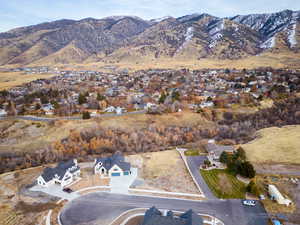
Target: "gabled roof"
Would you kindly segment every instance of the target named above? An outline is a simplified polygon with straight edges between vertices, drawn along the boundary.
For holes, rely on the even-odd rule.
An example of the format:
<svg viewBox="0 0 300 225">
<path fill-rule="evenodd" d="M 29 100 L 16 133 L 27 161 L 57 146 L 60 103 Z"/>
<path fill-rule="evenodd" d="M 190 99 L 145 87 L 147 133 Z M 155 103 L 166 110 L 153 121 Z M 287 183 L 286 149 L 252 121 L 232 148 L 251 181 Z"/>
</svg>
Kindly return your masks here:
<svg viewBox="0 0 300 225">
<path fill-rule="evenodd" d="M 177 217 L 176 217 L 172 211 L 168 211 L 166 216 L 163 216 L 161 212 L 153 206 L 153 207 L 147 210 L 144 217 L 143 221 L 141 225 L 203 225 L 203 219 L 198 215 L 191 210 L 189 210 L 181 215 Z"/>
<path fill-rule="evenodd" d="M 54 168 L 48 168 L 50 167 L 45 168 L 41 176 L 47 182 L 53 179 L 55 176 L 56 175 L 61 179 L 63 178 L 66 172 L 70 169 L 70 172 L 73 173 L 81 168 L 75 163 L 74 159 L 72 159 L 65 162 L 61 162 Z"/>
<path fill-rule="evenodd" d="M 42 176 L 42 177 L 45 181 L 46 182 L 47 182 L 53 179 L 54 175 L 55 175 L 55 171 L 54 168 L 52 168 L 46 167 L 43 172 L 41 176 Z"/>
<path fill-rule="evenodd" d="M 99 163 L 101 162 L 103 166 L 106 170 L 110 170 L 114 165 L 118 165 L 123 171 L 127 171 L 130 170 L 131 166 L 131 164 L 127 162 L 124 161 L 124 156 L 123 156 L 119 153 L 117 153 L 113 155 L 114 156 L 103 158 L 97 158 L 96 161 L 95 166 Z"/>
<path fill-rule="evenodd" d="M 206 150 L 209 152 L 213 152 L 217 155 L 222 155 L 220 154 L 224 151 L 228 152 L 232 152 L 236 149 L 232 146 L 218 145 L 214 143 L 208 143 L 206 147 Z"/>
</svg>

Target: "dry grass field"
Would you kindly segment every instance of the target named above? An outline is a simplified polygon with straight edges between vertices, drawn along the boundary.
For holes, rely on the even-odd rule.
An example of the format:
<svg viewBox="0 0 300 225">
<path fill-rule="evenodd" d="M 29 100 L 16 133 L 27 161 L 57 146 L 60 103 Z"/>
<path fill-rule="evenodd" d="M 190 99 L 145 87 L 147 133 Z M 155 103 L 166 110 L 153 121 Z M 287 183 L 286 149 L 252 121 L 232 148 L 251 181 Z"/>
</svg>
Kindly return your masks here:
<svg viewBox="0 0 300 225">
<path fill-rule="evenodd" d="M 0 151 L 20 151 L 27 152 L 48 146 L 59 140 L 68 137 L 71 131 L 78 131 L 95 128 L 99 129 L 103 128 L 122 129 L 128 131 L 135 129 L 147 128 L 151 124 L 166 126 L 174 125 L 181 126 L 192 126 L 196 125 L 207 126 L 212 126 L 212 123 L 203 118 L 200 114 L 189 112 L 183 112 L 179 113 L 176 113 L 160 115 L 149 115 L 145 114 L 127 115 L 116 117 L 110 117 L 87 120 L 67 121 L 58 121 L 54 123 L 42 122 L 36 122 L 21 120 L 16 120 L 0 121 Z"/>
<path fill-rule="evenodd" d="M 159 190 L 166 191 L 178 192 L 200 194 L 185 166 L 178 152 L 174 150 L 167 150 L 169 151 L 154 152 L 128 156 L 127 159 L 131 162 L 133 166 L 139 168 L 139 178 L 143 179 L 143 184 L 137 185 L 136 188 L 141 189 Z"/>
<path fill-rule="evenodd" d="M 195 59 L 189 57 L 183 58 L 160 58 L 156 59 L 152 57 L 129 57 L 125 58 L 120 61 L 112 59 L 110 62 L 106 62 L 102 61 L 94 62 L 87 61 L 83 63 L 73 64 L 55 64 L 55 66 L 64 69 L 81 70 L 86 69 L 109 72 L 117 70 L 127 69 L 130 71 L 134 71 L 148 69 L 180 69 L 184 68 L 195 69 L 201 69 L 205 68 L 212 69 L 224 68 L 251 69 L 261 67 L 286 68 L 292 68 L 299 69 L 300 67 L 299 61 L 300 55 L 299 53 L 293 53 L 289 51 L 282 51 L 275 54 L 270 52 L 266 52 L 260 55 L 255 56 L 251 56 L 236 60 L 223 60 L 211 58 Z M 29 65 L 32 66 L 38 66 L 37 62 Z M 47 65 L 54 66 L 50 61 Z"/>
<path fill-rule="evenodd" d="M 48 203 L 40 202 L 40 198 L 33 198 L 21 194 L 17 194 L 20 189 L 26 185 L 31 184 L 37 177 L 42 171 L 42 167 L 33 168 L 1 174 L 0 177 L 0 224 L 10 225 L 23 224 L 41 224 L 43 217 L 47 211 L 48 208 L 53 206 L 53 204 L 49 202 Z M 40 210 L 35 210 L 37 205 L 41 206 Z M 19 174 L 18 178 L 14 175 L 15 173 Z M 24 204 L 22 205 L 22 201 Z"/>
<path fill-rule="evenodd" d="M 292 126 L 285 126 L 281 128 L 274 127 L 268 128 L 263 129 L 257 132 L 258 137 L 254 140 L 242 146 L 245 150 L 248 158 L 251 162 L 258 163 L 275 163 L 300 164 L 300 125 L 294 125 Z"/>
<path fill-rule="evenodd" d="M 130 129 L 143 128 L 147 127 L 151 124 L 155 123 L 157 125 L 168 126 L 172 125 L 181 126 L 212 125 L 212 123 L 199 114 L 188 111 L 184 111 L 182 112 L 174 113 L 159 115 L 140 114 L 132 115 L 126 115 L 118 117 L 114 117 L 102 119 L 99 119 L 99 124 L 103 127 L 107 128 Z"/>
<path fill-rule="evenodd" d="M 36 150 L 50 145 L 57 141 L 67 137 L 72 130 L 79 130 L 84 129 L 89 127 L 93 127 L 96 123 L 92 120 L 84 121 L 58 121 L 53 124 L 49 124 L 48 122 L 36 122 L 21 120 L 9 120 L 7 121 L 0 121 L 0 151 L 17 151 L 28 152 Z"/>
<path fill-rule="evenodd" d="M 34 80 L 35 80 L 43 78 L 50 78 L 57 75 L 55 74 L 26 74 L 19 72 L 0 72 L 0 90 L 7 89 L 30 82 Z"/>
</svg>

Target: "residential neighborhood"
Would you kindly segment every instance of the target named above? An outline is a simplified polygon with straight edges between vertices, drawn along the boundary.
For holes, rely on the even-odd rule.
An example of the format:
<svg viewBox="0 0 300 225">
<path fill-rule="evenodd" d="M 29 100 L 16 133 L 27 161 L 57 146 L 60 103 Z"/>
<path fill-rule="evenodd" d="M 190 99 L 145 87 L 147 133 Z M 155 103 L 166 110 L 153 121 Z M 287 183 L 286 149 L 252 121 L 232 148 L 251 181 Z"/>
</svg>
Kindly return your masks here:
<svg viewBox="0 0 300 225">
<path fill-rule="evenodd" d="M 87 1 L 53 0 L 1 1 L 0 12 L 0 225 L 300 225 L 300 0 L 261 0 L 257 1 L 217 0 L 208 1 L 192 0 L 91 0 Z"/>
<path fill-rule="evenodd" d="M 289 70 L 260 69 L 254 70 L 197 70 L 191 71 L 186 69 L 178 70 L 144 70 L 131 73 L 124 72 L 114 74 L 92 71 L 61 71 L 56 68 L 52 69 L 47 67 L 35 67 L 31 68 L 18 68 L 26 74 L 35 73 L 41 70 L 56 74 L 52 79 L 39 79 L 23 85 L 6 90 L 0 91 L 0 116 L 12 115 L 65 116 L 77 115 L 87 111 L 94 116 L 104 113 L 113 113 L 120 114 L 131 111 L 144 110 L 151 112 L 178 112 L 185 108 L 199 113 L 206 108 L 214 108 L 231 107 L 235 105 L 250 106 L 259 106 L 262 99 L 275 98 L 281 98 L 299 90 L 299 75 L 297 71 Z"/>
</svg>

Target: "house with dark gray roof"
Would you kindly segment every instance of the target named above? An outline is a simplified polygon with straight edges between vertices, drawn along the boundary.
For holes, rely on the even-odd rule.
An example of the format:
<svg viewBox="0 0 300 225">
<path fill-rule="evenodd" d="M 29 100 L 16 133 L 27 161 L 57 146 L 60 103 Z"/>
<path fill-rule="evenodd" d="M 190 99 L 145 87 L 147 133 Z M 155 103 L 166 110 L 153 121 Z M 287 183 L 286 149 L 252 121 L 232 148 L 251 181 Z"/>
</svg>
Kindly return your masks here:
<svg viewBox="0 0 300 225">
<path fill-rule="evenodd" d="M 223 152 L 228 152 L 226 153 L 232 154 L 235 152 L 235 148 L 234 146 L 230 146 L 220 145 L 216 144 L 214 140 L 209 140 L 208 144 L 206 146 L 206 151 L 208 152 L 208 156 L 207 157 L 211 163 L 212 164 L 216 164 L 214 165 L 219 166 L 220 162 L 219 161 L 220 157 Z"/>
<path fill-rule="evenodd" d="M 58 184 L 62 186 L 63 187 L 69 184 L 70 184 L 77 179 L 80 175 L 80 167 L 79 167 L 76 159 L 72 159 L 67 161 L 58 163 L 56 167 L 52 168 L 50 167 L 46 167 L 43 172 L 37 179 L 37 184 L 41 186 L 47 187 L 52 184 Z"/>
<path fill-rule="evenodd" d="M 173 212 L 171 211 L 166 212 L 165 215 L 161 214 L 163 213 L 153 206 L 153 207 L 149 209 L 146 211 L 142 222 L 141 225 L 203 225 L 203 220 L 198 214 L 194 213 L 191 209 L 187 211 L 184 213 L 175 216 Z"/>
<path fill-rule="evenodd" d="M 108 177 L 115 176 L 126 176 L 131 174 L 131 164 L 127 162 L 125 162 L 124 156 L 123 156 L 119 153 L 117 153 L 110 157 L 100 158 L 95 159 L 94 166 L 94 172 L 95 174 L 99 174 L 102 176 L 110 176 Z"/>
</svg>

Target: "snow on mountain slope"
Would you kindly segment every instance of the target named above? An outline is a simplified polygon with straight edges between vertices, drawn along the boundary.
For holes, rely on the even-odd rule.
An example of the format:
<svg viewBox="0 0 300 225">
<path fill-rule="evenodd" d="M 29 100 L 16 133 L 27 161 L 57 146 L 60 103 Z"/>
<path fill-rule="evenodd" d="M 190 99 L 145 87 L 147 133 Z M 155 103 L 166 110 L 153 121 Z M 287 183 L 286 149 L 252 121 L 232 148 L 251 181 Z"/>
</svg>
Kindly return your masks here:
<svg viewBox="0 0 300 225">
<path fill-rule="evenodd" d="M 55 21 L 50 23 L 46 23 L 15 29 L 8 32 L 0 33 L 0 65 L 13 64 L 20 64 L 25 65 L 41 59 L 50 59 L 59 63 L 85 61 L 85 56 L 89 58 L 95 54 L 104 55 L 103 60 L 121 60 L 126 59 L 136 60 L 144 57 L 163 58 L 172 58 L 178 53 L 178 57 L 185 59 L 215 58 L 226 59 L 238 59 L 249 56 L 254 56 L 273 48 L 272 53 L 277 53 L 281 51 L 296 53 L 300 45 L 300 11 L 285 10 L 280 12 L 267 14 L 240 15 L 230 18 L 220 18 L 206 14 L 192 14 L 176 18 L 172 17 L 164 17 L 159 19 L 147 20 L 132 16 L 114 16 L 101 19 L 86 18 L 78 21 L 68 20 Z M 73 57 L 73 52 L 80 52 L 77 57 Z"/>
<path fill-rule="evenodd" d="M 223 35 L 222 31 L 224 30 L 225 26 L 224 19 L 222 19 L 220 20 L 215 22 L 209 25 L 208 24 L 208 28 L 209 32 L 208 32 L 210 37 L 210 41 L 209 48 L 214 48 L 217 44 L 223 37 Z"/>
<path fill-rule="evenodd" d="M 179 53 L 177 52 L 180 52 L 183 48 L 187 46 L 190 41 L 192 40 L 194 33 L 194 28 L 192 27 L 188 27 L 184 36 L 185 38 L 183 44 L 179 47 L 175 53 L 175 55 Z"/>
<path fill-rule="evenodd" d="M 167 16 L 163 17 L 154 19 L 151 19 L 150 22 L 157 23 L 158 23 L 164 20 L 172 18 L 171 16 Z"/>
<path fill-rule="evenodd" d="M 275 47 L 276 40 L 275 36 L 274 36 L 270 38 L 264 42 L 260 45 L 260 48 L 267 49 L 269 49 Z"/>
<path fill-rule="evenodd" d="M 194 29 L 193 27 L 189 27 L 186 32 L 185 37 L 185 42 L 186 42 L 192 39 L 193 35 Z"/>
<path fill-rule="evenodd" d="M 269 37 L 273 36 L 274 34 L 284 30 L 285 29 L 290 25 L 295 22 L 295 21 L 300 15 L 300 11 L 296 12 L 294 12 L 290 10 L 285 10 L 280 12 L 269 14 L 259 14 L 243 15 L 245 16 L 240 15 L 230 18 L 231 20 L 245 25 L 255 30 L 260 32 L 262 34 Z"/>
<path fill-rule="evenodd" d="M 292 17 L 291 25 L 288 29 L 287 27 L 288 41 L 289 43 L 291 48 L 295 47 L 297 44 L 296 35 L 297 21 L 300 17 L 300 12 L 293 12 Z"/>
<path fill-rule="evenodd" d="M 260 45 L 261 48 L 266 49 L 270 48 L 275 47 L 275 35 L 281 32 L 285 32 L 287 36 L 288 44 L 291 48 L 295 47 L 297 43 L 295 36 L 296 32 L 295 33 L 297 21 L 300 19 L 300 11 L 285 10 L 280 12 L 269 14 L 257 14 L 241 16 L 239 15 L 231 18 L 231 20 L 245 25 L 261 33 L 265 38 Z"/>
<path fill-rule="evenodd" d="M 288 31 L 288 39 L 289 43 L 292 48 L 296 46 L 297 45 L 297 41 L 295 36 L 296 32 L 296 29 L 297 25 L 295 24 L 293 24 L 292 29 Z"/>
</svg>

